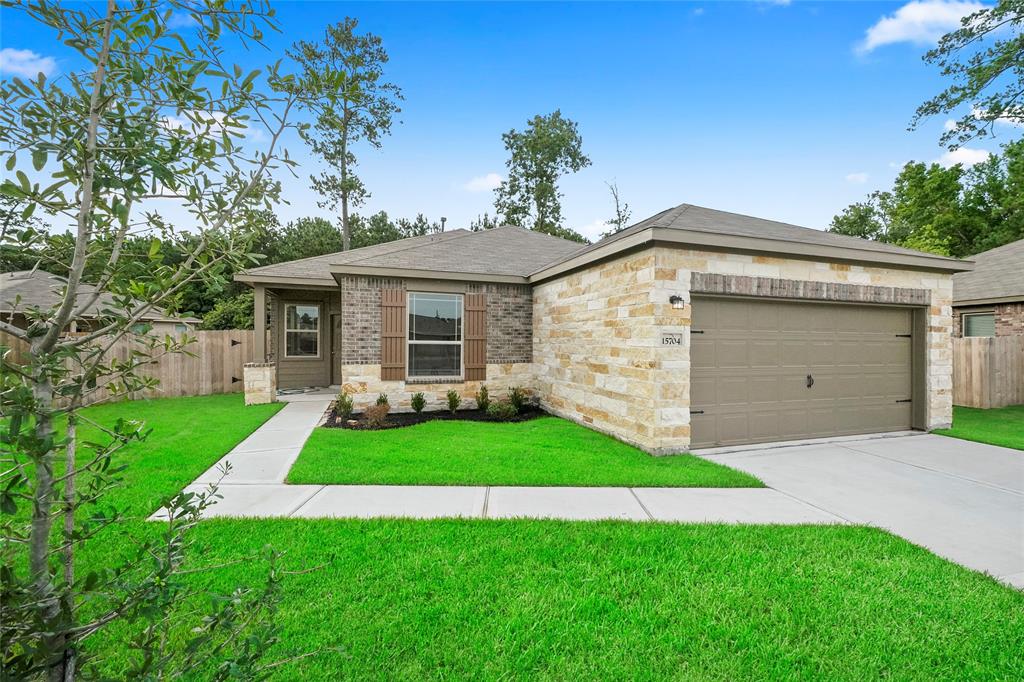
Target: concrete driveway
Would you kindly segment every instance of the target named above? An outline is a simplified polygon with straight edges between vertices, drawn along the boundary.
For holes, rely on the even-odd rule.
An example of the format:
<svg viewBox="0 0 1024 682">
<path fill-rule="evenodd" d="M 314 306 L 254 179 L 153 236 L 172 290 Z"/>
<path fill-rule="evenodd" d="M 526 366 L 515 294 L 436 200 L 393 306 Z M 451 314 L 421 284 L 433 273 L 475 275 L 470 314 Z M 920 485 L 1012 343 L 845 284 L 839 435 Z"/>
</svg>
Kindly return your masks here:
<svg viewBox="0 0 1024 682">
<path fill-rule="evenodd" d="M 770 487 L 854 523 L 872 525 L 887 529 L 944 557 L 1024 589 L 1024 452 L 935 435 L 894 436 L 787 447 L 746 449 L 732 452 L 703 451 L 702 457 L 756 475 Z"/>
</svg>

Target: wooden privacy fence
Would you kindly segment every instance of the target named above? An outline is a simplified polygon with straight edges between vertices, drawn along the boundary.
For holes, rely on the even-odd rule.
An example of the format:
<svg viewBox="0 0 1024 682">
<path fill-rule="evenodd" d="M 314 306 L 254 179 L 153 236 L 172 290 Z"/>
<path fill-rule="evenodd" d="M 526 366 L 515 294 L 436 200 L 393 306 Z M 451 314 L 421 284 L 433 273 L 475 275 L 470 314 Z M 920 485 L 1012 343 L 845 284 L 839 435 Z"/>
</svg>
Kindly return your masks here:
<svg viewBox="0 0 1024 682">
<path fill-rule="evenodd" d="M 250 330 L 226 330 L 222 331 L 200 331 L 191 333 L 197 340 L 186 347 L 191 354 L 166 354 L 150 364 L 137 368 L 136 375 L 159 379 L 158 388 L 132 394 L 131 398 L 143 398 L 206 395 L 220 393 L 241 392 L 243 388 L 243 363 L 254 361 L 254 332 Z M 145 349 L 129 336 L 116 341 L 106 356 L 108 361 L 114 359 L 126 361 L 133 347 Z M 15 355 L 15 362 L 28 362 L 28 347 L 19 340 L 0 332 L 0 345 L 11 347 Z M 94 402 L 107 398 L 107 391 L 100 389 L 89 402 Z"/>
<path fill-rule="evenodd" d="M 1010 405 L 1024 404 L 1024 336 L 1007 336 L 1003 337 L 985 337 L 957 338 L 953 340 L 953 388 L 955 405 L 988 409 Z"/>
</svg>

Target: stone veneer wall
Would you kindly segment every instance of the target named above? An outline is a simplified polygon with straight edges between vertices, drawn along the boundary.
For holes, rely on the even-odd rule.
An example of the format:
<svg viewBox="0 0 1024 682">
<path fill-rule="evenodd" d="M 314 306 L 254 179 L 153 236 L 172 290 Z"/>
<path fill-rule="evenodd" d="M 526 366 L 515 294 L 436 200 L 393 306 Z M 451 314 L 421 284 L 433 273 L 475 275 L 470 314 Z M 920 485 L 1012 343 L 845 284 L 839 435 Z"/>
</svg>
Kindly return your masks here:
<svg viewBox="0 0 1024 682">
<path fill-rule="evenodd" d="M 995 320 L 995 336 L 1024 336 L 1024 303 L 1005 303 L 989 305 L 964 307 L 955 307 L 954 312 L 954 335 L 958 338 L 962 336 L 962 320 L 961 315 L 965 313 L 982 312 L 994 312 Z"/>
<path fill-rule="evenodd" d="M 952 420 L 952 277 L 936 273 L 654 246 L 541 284 L 534 287 L 534 368 L 537 388 L 543 403 L 553 411 L 656 453 L 681 452 L 689 447 L 689 371 L 690 285 L 692 272 L 920 289 L 930 291 L 927 349 L 928 428 L 940 428 Z M 661 346 L 663 333 L 682 334 L 682 346 Z M 668 302 L 672 293 L 682 296 L 686 304 L 674 309 Z"/>
</svg>

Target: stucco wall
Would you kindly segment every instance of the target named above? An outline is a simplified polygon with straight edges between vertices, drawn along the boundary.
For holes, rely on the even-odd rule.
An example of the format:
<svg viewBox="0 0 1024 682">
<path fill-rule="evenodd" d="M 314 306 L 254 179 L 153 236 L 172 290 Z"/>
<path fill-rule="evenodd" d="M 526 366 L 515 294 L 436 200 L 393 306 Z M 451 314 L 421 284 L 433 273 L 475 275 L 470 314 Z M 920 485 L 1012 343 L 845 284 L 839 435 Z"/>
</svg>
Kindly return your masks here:
<svg viewBox="0 0 1024 682">
<path fill-rule="evenodd" d="M 927 337 L 927 427 L 936 428 L 949 424 L 952 418 L 951 277 L 941 274 L 738 254 L 730 254 L 664 247 L 654 247 L 537 285 L 534 290 L 534 360 L 538 394 L 551 410 L 657 453 L 685 451 L 689 444 L 689 369 L 690 285 L 692 272 L 926 289 L 931 293 Z M 663 333 L 682 333 L 683 345 L 666 347 L 660 343 Z M 677 309 L 668 303 L 671 294 L 681 295 L 686 303 Z"/>
</svg>

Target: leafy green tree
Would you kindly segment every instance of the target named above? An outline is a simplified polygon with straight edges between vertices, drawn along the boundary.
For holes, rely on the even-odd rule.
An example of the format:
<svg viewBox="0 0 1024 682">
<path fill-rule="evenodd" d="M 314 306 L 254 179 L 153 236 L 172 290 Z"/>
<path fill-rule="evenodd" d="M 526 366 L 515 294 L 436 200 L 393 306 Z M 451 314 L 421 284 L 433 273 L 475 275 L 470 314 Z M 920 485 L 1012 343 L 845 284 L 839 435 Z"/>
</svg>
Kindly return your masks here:
<svg viewBox="0 0 1024 682">
<path fill-rule="evenodd" d="M 254 211 L 269 210 L 280 194 L 272 169 L 291 164 L 280 148 L 294 103 L 293 84 L 273 66 L 261 74 L 224 62 L 226 54 L 260 44 L 265 29 L 276 27 L 266 3 L 180 0 L 64 4 L 34 0 L 5 3 L 5 11 L 19 11 L 76 55 L 68 64 L 81 64 L 60 77 L 0 80 L 0 161 L 9 172 L 0 193 L 24 205 L 23 219 L 44 211 L 73 230 L 64 244 L 23 225 L 3 234 L 3 246 L 36 252 L 40 268 L 66 271 L 67 284 L 53 307 L 24 309 L 26 330 L 0 320 L 0 329 L 30 346 L 29 363 L 16 365 L 7 349 L 0 349 L 0 473 L 3 634 L 0 645 L 4 678 L 66 680 L 95 674 L 82 641 L 116 624 L 134 633 L 131 644 L 137 655 L 125 679 L 162 679 L 203 677 L 257 679 L 269 674 L 264 658 L 273 640 L 278 574 L 271 560 L 265 589 L 239 589 L 226 596 L 205 592 L 183 577 L 190 529 L 213 500 L 215 487 L 201 494 L 183 493 L 166 503 L 164 532 L 139 534 L 131 557 L 84 576 L 76 574 L 76 553 L 123 518 L 105 502 L 105 493 L 120 482 L 120 449 L 147 436 L 143 423 L 121 421 L 92 442 L 77 442 L 82 406 L 106 395 L 123 396 L 155 385 L 140 369 L 167 354 L 187 352 L 191 337 L 155 337 L 137 325 L 152 310 L 175 311 L 183 290 L 195 281 L 217 289 L 234 270 L 255 263 L 255 240 L 248 223 Z M 93 332 L 66 336 L 68 325 L 96 302 L 102 290 L 114 295 Z M 163 218 L 157 207 L 170 200 L 192 216 L 188 240 Z M 261 126 L 269 142 L 259 151 L 242 141 L 246 127 Z M 107 351 L 125 335 L 136 341 L 128 358 L 109 358 Z M 186 13 L 193 22 L 186 35 L 171 26 L 174 13 Z M 214 605 L 207 610 L 179 610 L 181 603 Z M 97 292 L 83 287 L 88 272 Z M 170 251 L 173 244 L 185 250 L 180 259 Z"/>
<path fill-rule="evenodd" d="M 365 218 L 357 215 L 352 216 L 352 247 L 357 248 L 390 242 L 410 237 L 422 236 L 427 234 L 440 232 L 440 223 L 429 221 L 423 214 L 419 214 L 412 220 L 401 218 L 393 221 L 384 210 Z"/>
<path fill-rule="evenodd" d="M 362 141 L 374 148 L 381 148 L 383 136 L 389 135 L 394 116 L 400 112 L 399 103 L 403 98 L 399 87 L 384 80 L 383 73 L 388 57 L 380 38 L 368 33 L 356 34 L 357 20 L 347 16 L 343 21 L 328 27 L 322 43 L 298 41 L 289 54 L 302 68 L 301 88 L 302 102 L 315 116 L 312 127 L 300 129 L 302 135 L 312 148 L 334 171 L 311 177 L 314 188 L 327 199 L 321 206 L 340 207 L 344 251 L 351 248 L 352 238 L 349 210 L 364 203 L 369 193 L 354 170 L 358 162 L 353 148 Z"/>
<path fill-rule="evenodd" d="M 992 156 L 987 160 L 972 167 L 967 175 L 969 183 L 964 200 L 965 208 L 983 228 L 973 235 L 974 241 L 967 252 L 972 254 L 991 249 L 1024 238 L 1024 139 L 1005 144 L 1001 154 Z"/>
<path fill-rule="evenodd" d="M 960 28 L 943 36 L 936 47 L 924 55 L 925 62 L 938 66 L 942 75 L 952 79 L 953 83 L 942 92 L 919 107 L 911 124 L 912 128 L 934 115 L 948 115 L 969 108 L 968 112 L 960 116 L 954 127 L 942 134 L 941 143 L 954 148 L 972 139 L 993 134 L 993 127 L 1000 122 L 1024 123 L 1024 36 L 1020 31 L 1024 19 L 1024 0 L 1000 0 L 993 6 L 986 6 L 962 19 Z"/>
<path fill-rule="evenodd" d="M 201 329 L 209 330 L 254 329 L 254 296 L 251 289 L 230 298 L 223 299 L 217 302 L 212 309 L 202 317 Z"/>
<path fill-rule="evenodd" d="M 503 224 L 518 225 L 541 232 L 582 242 L 587 240 L 574 231 L 562 225 L 561 202 L 562 195 L 558 189 L 558 180 L 563 175 L 576 172 L 590 165 L 592 161 L 582 152 L 582 141 L 577 124 L 557 111 L 545 116 L 537 115 L 529 121 L 524 131 L 511 130 L 501 136 L 510 158 L 506 162 L 508 177 L 496 190 L 495 208 Z"/>
<path fill-rule="evenodd" d="M 474 232 L 495 228 L 501 226 L 496 216 L 493 218 L 486 212 L 469 222 L 470 224 L 469 229 Z"/>
<path fill-rule="evenodd" d="M 272 244 L 269 262 L 282 262 L 322 255 L 344 250 L 341 233 L 330 221 L 320 217 L 306 217 L 290 222 L 276 234 Z"/>
</svg>

